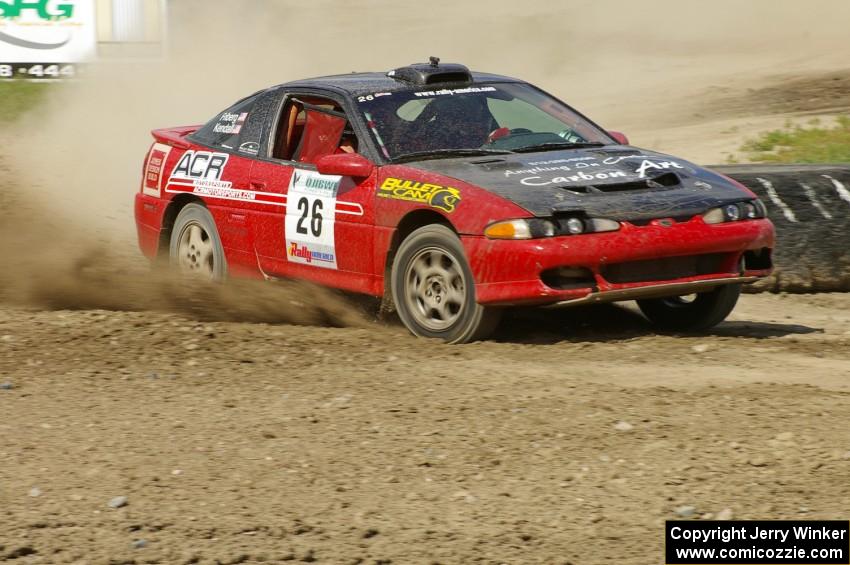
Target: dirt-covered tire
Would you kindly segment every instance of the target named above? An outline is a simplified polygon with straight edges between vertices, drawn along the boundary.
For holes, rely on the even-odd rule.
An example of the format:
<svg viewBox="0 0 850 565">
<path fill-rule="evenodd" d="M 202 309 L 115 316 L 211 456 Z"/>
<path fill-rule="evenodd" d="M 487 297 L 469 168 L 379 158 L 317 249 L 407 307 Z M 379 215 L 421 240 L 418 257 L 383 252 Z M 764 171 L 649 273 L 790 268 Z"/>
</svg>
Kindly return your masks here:
<svg viewBox="0 0 850 565">
<path fill-rule="evenodd" d="M 171 234 L 169 250 L 169 263 L 171 267 L 184 274 L 196 276 L 215 281 L 225 280 L 227 273 L 227 266 L 222 244 L 213 217 L 204 206 L 192 203 L 182 208 L 175 221 Z"/>
<path fill-rule="evenodd" d="M 402 323 L 416 336 L 442 339 L 450 343 L 464 343 L 485 338 L 496 328 L 501 314 L 500 310 L 483 306 L 476 302 L 474 280 L 458 236 L 446 226 L 436 224 L 422 227 L 411 233 L 400 245 L 392 266 L 390 283 L 393 300 Z"/>
<path fill-rule="evenodd" d="M 699 331 L 711 328 L 723 321 L 733 311 L 741 292 L 741 285 L 733 284 L 718 287 L 711 291 L 696 294 L 694 300 L 688 300 L 684 297 L 675 297 L 641 300 L 637 301 L 639 308 L 650 321 L 658 328 L 671 331 Z"/>
</svg>

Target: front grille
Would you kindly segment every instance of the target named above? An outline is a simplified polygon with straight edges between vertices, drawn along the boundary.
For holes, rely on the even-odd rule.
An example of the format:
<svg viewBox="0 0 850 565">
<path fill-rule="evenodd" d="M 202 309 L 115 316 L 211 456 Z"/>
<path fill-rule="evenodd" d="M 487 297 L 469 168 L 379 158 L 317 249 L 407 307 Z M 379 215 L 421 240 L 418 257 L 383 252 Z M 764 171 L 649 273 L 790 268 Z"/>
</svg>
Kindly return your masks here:
<svg viewBox="0 0 850 565">
<path fill-rule="evenodd" d="M 600 270 L 602 276 L 611 283 L 620 284 L 670 280 L 689 277 L 722 273 L 724 265 L 730 259 L 730 255 L 725 253 L 716 253 L 690 256 L 672 257 L 610 264 L 602 266 Z"/>
<path fill-rule="evenodd" d="M 559 290 L 571 290 L 585 288 L 594 288 L 597 283 L 593 274 L 589 269 L 576 267 L 559 267 L 544 271 L 541 275 L 541 279 L 548 287 Z"/>
<path fill-rule="evenodd" d="M 771 252 L 771 248 L 763 248 L 760 250 L 753 250 L 745 252 L 744 257 L 744 268 L 747 270 L 764 270 L 771 269 L 773 265 L 772 263 Z"/>
<path fill-rule="evenodd" d="M 641 227 L 650 225 L 653 222 L 660 219 L 669 219 L 676 223 L 680 223 L 687 222 L 693 219 L 694 215 L 689 213 L 688 215 L 670 216 L 665 216 L 661 218 L 633 219 L 630 219 L 627 221 L 633 225 Z"/>
</svg>

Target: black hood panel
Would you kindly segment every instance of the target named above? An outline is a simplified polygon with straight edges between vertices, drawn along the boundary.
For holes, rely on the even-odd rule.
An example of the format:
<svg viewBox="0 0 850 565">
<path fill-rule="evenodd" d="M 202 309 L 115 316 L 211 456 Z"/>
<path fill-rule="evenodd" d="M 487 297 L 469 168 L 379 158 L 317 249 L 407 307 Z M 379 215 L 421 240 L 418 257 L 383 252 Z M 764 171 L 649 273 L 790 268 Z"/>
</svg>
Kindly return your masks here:
<svg viewBox="0 0 850 565">
<path fill-rule="evenodd" d="M 750 198 L 748 194 L 722 176 L 678 158 L 626 146 L 608 146 L 599 148 L 577 149 L 487 157 L 422 161 L 409 164 L 414 167 L 457 179 L 477 186 L 515 203 L 537 216 L 546 217 L 558 212 L 581 211 L 592 217 L 629 221 L 669 217 L 690 217 L 721 205 Z"/>
</svg>

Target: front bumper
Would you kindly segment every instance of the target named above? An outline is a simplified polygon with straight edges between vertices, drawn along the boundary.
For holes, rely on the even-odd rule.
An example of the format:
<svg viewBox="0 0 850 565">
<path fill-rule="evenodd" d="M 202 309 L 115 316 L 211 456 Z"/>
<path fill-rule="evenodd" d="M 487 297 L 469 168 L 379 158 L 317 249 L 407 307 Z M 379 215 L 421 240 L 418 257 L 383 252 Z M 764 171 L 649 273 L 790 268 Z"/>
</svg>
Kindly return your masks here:
<svg viewBox="0 0 850 565">
<path fill-rule="evenodd" d="M 641 226 L 623 222 L 620 231 L 519 241 L 489 239 L 482 237 L 464 236 L 462 240 L 476 283 L 477 301 L 482 304 L 497 305 L 601 302 L 686 294 L 709 289 L 722 284 L 750 283 L 771 273 L 770 254 L 774 244 L 774 230 L 770 220 L 764 219 L 707 225 L 700 216 L 668 226 L 656 221 Z M 560 287 L 551 283 L 546 274 L 560 269 L 587 272 L 587 282 L 576 282 Z M 675 267 L 677 262 L 698 267 L 683 269 Z M 759 256 L 762 260 L 749 260 Z"/>
</svg>

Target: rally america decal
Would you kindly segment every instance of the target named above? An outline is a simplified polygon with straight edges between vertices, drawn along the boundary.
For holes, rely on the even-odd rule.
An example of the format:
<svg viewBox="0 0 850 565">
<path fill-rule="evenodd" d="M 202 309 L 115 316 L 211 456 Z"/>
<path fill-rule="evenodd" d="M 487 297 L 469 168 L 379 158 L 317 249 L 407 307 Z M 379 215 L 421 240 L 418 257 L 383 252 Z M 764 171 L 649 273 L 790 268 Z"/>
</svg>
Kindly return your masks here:
<svg viewBox="0 0 850 565">
<path fill-rule="evenodd" d="M 335 246 L 335 219 L 338 190 L 342 176 L 323 175 L 310 171 L 297 169 L 293 171 L 287 196 L 285 223 L 286 258 L 291 262 L 333 269 L 337 269 L 337 260 Z"/>
<path fill-rule="evenodd" d="M 380 197 L 426 204 L 449 213 L 453 212 L 462 199 L 460 191 L 455 188 L 389 177 L 383 181 L 377 194 Z"/>
</svg>

